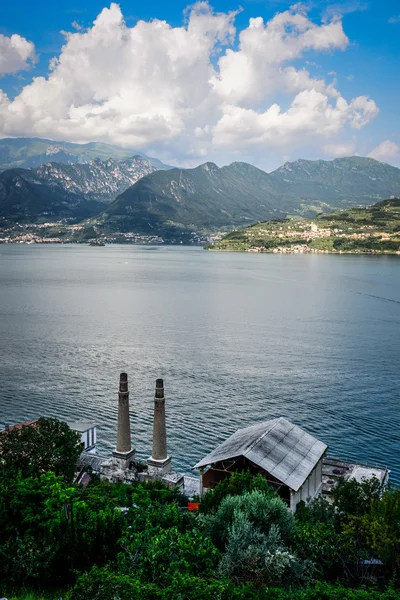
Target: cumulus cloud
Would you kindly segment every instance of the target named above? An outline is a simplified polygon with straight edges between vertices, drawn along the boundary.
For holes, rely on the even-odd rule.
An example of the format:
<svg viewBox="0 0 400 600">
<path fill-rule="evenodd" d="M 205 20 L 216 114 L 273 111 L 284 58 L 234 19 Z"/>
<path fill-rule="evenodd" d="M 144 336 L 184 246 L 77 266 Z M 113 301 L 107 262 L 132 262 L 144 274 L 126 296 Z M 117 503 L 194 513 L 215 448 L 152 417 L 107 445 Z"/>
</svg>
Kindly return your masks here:
<svg viewBox="0 0 400 600">
<path fill-rule="evenodd" d="M 333 49 L 344 49 L 349 43 L 339 20 L 319 26 L 312 23 L 304 14 L 286 10 L 265 23 L 261 17 L 250 19 L 249 26 L 240 33 L 238 50 L 227 49 L 225 55 L 221 57 L 218 64 L 219 69 L 212 81 L 215 90 L 225 101 L 247 104 L 261 102 L 280 91 L 294 92 L 306 89 L 314 89 L 336 95 L 334 88 L 328 88 L 323 80 L 312 79 L 307 69 L 297 69 L 292 66 L 287 66 L 288 61 L 299 59 L 306 50 L 325 51 Z"/>
<path fill-rule="evenodd" d="M 388 140 L 382 142 L 370 152 L 368 156 L 377 160 L 385 162 L 393 162 L 394 159 L 400 159 L 400 148 L 395 142 Z"/>
<path fill-rule="evenodd" d="M 377 109 L 374 102 L 363 97 L 357 98 L 348 103 L 345 99 L 340 96 L 332 103 L 324 93 L 312 89 L 303 91 L 296 95 L 290 107 L 286 112 L 282 112 L 278 104 L 274 104 L 266 111 L 261 113 L 253 110 L 230 105 L 224 106 L 224 114 L 217 124 L 214 130 L 214 140 L 217 145 L 230 145 L 240 140 L 246 144 L 263 144 L 267 142 L 283 146 L 294 142 L 304 144 L 307 138 L 311 138 L 315 136 L 328 137 L 336 134 L 349 122 L 353 127 L 360 128 L 374 115 Z"/>
<path fill-rule="evenodd" d="M 36 61 L 35 52 L 35 48 L 33 43 L 14 33 L 10 38 L 0 33 L 0 76 L 7 74 L 11 74 L 27 68 Z"/>
<path fill-rule="evenodd" d="M 375 101 L 363 96 L 345 100 L 333 83 L 314 77 L 299 62 L 305 54 L 346 50 L 349 42 L 338 17 L 318 25 L 311 21 L 300 4 L 278 14 L 266 23 L 261 17 L 252 18 L 238 36 L 235 27 L 236 12 L 215 13 L 207 2 L 201 0 L 188 9 L 182 27 L 173 27 L 163 20 L 141 21 L 128 28 L 117 3 L 103 9 L 90 28 L 68 33 L 59 55 L 50 60 L 48 77 L 37 77 L 12 100 L 0 91 L 0 135 L 22 136 L 31 135 L 84 142 L 98 140 L 144 149 L 188 161 L 220 153 L 227 157 L 232 146 L 251 149 L 264 144 L 271 148 L 285 145 L 296 146 L 307 140 L 325 140 L 347 127 L 362 128 L 378 113 Z"/>
</svg>

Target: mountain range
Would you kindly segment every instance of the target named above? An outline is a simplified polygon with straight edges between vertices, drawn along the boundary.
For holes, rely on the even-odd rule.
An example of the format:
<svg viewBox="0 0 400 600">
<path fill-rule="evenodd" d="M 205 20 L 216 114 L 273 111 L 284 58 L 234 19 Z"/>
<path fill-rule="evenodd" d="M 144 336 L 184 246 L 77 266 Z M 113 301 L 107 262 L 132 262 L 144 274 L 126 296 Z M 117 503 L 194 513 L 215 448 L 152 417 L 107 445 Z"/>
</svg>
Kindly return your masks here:
<svg viewBox="0 0 400 600">
<path fill-rule="evenodd" d="M 174 235 L 182 233 L 226 231 L 260 221 L 288 217 L 310 217 L 321 212 L 372 204 L 380 200 L 400 195 L 400 169 L 370 158 L 351 157 L 325 161 L 298 160 L 284 165 L 269 174 L 247 163 L 238 162 L 222 167 L 209 162 L 192 169 L 171 168 L 143 155 L 126 156 L 127 150 L 105 144 L 75 144 L 34 139 L 0 140 L 0 166 L 40 163 L 45 156 L 46 161 L 35 168 L 11 168 L 0 173 L 0 216 L 5 221 L 31 223 L 67 218 L 76 222 L 89 218 L 88 225 L 97 227 L 104 232 L 135 232 L 141 234 Z M 93 157 L 94 152 L 104 157 Z"/>
<path fill-rule="evenodd" d="M 355 157 L 339 158 L 329 161 L 320 160 L 312 161 L 301 159 L 290 163 L 286 163 L 271 174 L 274 181 L 281 192 L 284 204 L 290 212 L 290 203 L 298 206 L 296 213 L 306 213 L 310 210 L 324 212 L 329 210 L 370 204 L 399 194 L 399 183 L 400 169 L 373 159 L 353 156 Z"/>
<path fill-rule="evenodd" d="M 135 156 L 117 161 L 110 159 L 102 160 L 98 158 L 86 164 L 79 163 L 63 164 L 52 162 L 44 164 L 36 169 L 11 169 L 0 173 L 0 216 L 8 220 L 28 223 L 43 220 L 66 218 L 81 220 L 95 215 L 104 210 L 104 203 L 110 202 L 141 178 L 157 170 L 151 162 L 141 156 Z"/>
<path fill-rule="evenodd" d="M 61 164 L 88 163 L 98 158 L 105 160 L 112 159 L 116 161 L 138 155 L 149 161 L 158 169 L 165 169 L 170 168 L 159 160 L 148 156 L 131 148 L 124 148 L 104 143 L 94 142 L 82 144 L 60 141 L 61 142 L 38 138 L 5 138 L 0 140 L 0 171 L 15 168 L 36 168 L 43 164 L 51 161 Z"/>
<path fill-rule="evenodd" d="M 159 171 L 141 179 L 117 198 L 97 219 L 107 230 L 132 231 L 148 234 L 159 232 L 163 234 L 173 229 L 184 231 L 214 230 L 225 227 L 231 227 L 253 222 L 268 214 L 270 218 L 281 218 L 287 215 L 280 207 L 280 198 L 272 183 L 270 175 L 251 165 L 244 163 L 236 163 L 220 168 L 213 163 L 206 163 L 194 169 L 172 169 L 168 171 Z"/>
<path fill-rule="evenodd" d="M 213 163 L 207 163 L 194 169 L 175 169 L 155 172 L 141 179 L 117 198 L 96 220 L 107 230 L 132 231 L 143 233 L 165 232 L 173 229 L 180 231 L 205 231 L 242 226 L 254 222 L 292 216 L 306 217 L 343 208 L 372 204 L 376 201 L 400 194 L 400 169 L 369 158 L 351 157 L 326 161 L 311 161 L 301 160 L 286 164 L 269 174 L 251 165 L 239 162 L 220 168 Z"/>
</svg>

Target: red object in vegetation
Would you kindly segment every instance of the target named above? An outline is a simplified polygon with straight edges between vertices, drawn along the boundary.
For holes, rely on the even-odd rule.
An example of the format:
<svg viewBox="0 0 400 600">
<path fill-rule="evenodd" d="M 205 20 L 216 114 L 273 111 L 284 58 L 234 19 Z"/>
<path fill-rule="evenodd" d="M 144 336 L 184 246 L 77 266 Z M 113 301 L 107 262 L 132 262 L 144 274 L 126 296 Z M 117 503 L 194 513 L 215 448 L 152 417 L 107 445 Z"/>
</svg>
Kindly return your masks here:
<svg viewBox="0 0 400 600">
<path fill-rule="evenodd" d="M 199 510 L 199 502 L 188 502 L 188 510 L 191 511 L 195 511 Z"/>
</svg>

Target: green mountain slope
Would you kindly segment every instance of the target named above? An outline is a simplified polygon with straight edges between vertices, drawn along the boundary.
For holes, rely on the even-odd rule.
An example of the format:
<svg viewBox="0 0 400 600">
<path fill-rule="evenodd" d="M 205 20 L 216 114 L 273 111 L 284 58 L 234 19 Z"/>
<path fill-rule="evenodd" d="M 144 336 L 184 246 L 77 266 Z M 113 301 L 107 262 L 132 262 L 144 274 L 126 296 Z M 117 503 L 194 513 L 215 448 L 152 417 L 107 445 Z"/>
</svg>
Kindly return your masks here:
<svg viewBox="0 0 400 600">
<path fill-rule="evenodd" d="M 220 169 L 213 163 L 206 163 L 194 169 L 172 169 L 168 171 L 159 171 L 143 178 L 116 199 L 99 218 L 106 230 L 133 231 L 148 233 L 172 231 L 201 231 L 236 226 L 266 218 L 281 217 L 286 214 L 279 209 L 279 197 L 271 183 L 270 175 L 248 164 L 238 162 Z"/>
<path fill-rule="evenodd" d="M 379 162 L 371 158 L 359 157 L 349 157 L 327 161 L 319 160 L 315 161 L 303 160 L 285 164 L 271 174 L 272 181 L 281 192 L 284 206 L 290 214 L 293 205 L 298 205 L 295 214 L 301 214 L 305 216 L 315 214 L 315 211 L 322 211 L 369 204 L 388 197 L 400 195 L 400 169 L 384 163 Z"/>
<path fill-rule="evenodd" d="M 66 191 L 62 187 L 45 184 L 28 171 L 20 169 L 12 169 L 0 174 L 0 224 L 13 222 L 28 223 L 51 221 L 66 218 L 75 221 L 79 221 L 95 214 L 104 206 L 101 202 L 93 200 L 87 200 L 82 196 Z"/>
<path fill-rule="evenodd" d="M 218 242 L 210 245 L 206 248 L 212 250 L 288 253 L 332 252 L 339 253 L 400 253 L 400 198 L 383 201 L 368 207 L 348 209 L 328 214 L 320 214 L 312 219 L 292 220 L 279 220 L 264 222 L 233 232 L 225 236 Z"/>
<path fill-rule="evenodd" d="M 142 179 L 116 199 L 97 220 L 109 231 L 134 231 L 140 233 L 164 233 L 172 228 L 181 231 L 215 231 L 220 229 L 243 226 L 247 223 L 288 216 L 310 216 L 344 207 L 371 204 L 382 198 L 400 195 L 400 170 L 369 158 L 354 157 L 330 161 L 298 161 L 286 164 L 275 172 L 268 174 L 246 163 L 236 163 L 220 168 L 210 162 L 193 169 L 174 169 L 156 172 Z"/>
<path fill-rule="evenodd" d="M 48 162 L 37 169 L 13 169 L 0 173 L 0 216 L 10 222 L 30 223 L 65 218 L 80 220 L 93 216 L 103 210 L 105 202 L 110 202 L 119 194 L 128 188 L 143 176 L 155 171 L 156 167 L 139 155 L 116 162 L 111 159 L 103 160 L 97 159 L 87 164 L 74 163 L 69 165 Z"/>
<path fill-rule="evenodd" d="M 98 158 L 105 160 L 110 158 L 116 161 L 138 155 L 149 161 L 158 169 L 166 169 L 170 168 L 157 159 L 148 157 L 144 154 L 135 150 L 102 143 L 95 142 L 84 144 L 79 144 L 62 141 L 58 142 L 50 140 L 37 138 L 5 138 L 0 140 L 0 172 L 12 168 L 36 168 L 45 163 L 51 161 L 63 164 L 69 164 L 77 162 L 87 163 Z"/>
</svg>

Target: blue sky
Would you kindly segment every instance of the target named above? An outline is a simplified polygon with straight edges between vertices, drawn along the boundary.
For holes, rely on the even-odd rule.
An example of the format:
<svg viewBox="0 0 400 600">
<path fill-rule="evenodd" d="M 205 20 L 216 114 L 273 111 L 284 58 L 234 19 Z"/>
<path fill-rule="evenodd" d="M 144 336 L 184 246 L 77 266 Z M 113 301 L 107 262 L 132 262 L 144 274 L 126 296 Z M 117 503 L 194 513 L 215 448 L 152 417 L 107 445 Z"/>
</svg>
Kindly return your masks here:
<svg viewBox="0 0 400 600">
<path fill-rule="evenodd" d="M 219 0 L 198 4 L 191 17 L 187 1 L 120 2 L 117 10 L 103 12 L 111 3 L 89 0 L 83 5 L 67 0 L 55 2 L 16 0 L 1 7 L 0 31 L 4 58 L 0 88 L 4 92 L 0 106 L 0 137 L 35 136 L 81 142 L 99 140 L 149 151 L 176 164 L 191 166 L 209 159 L 221 164 L 235 160 L 247 160 L 269 171 L 283 161 L 299 158 L 329 158 L 351 154 L 370 155 L 400 167 L 399 92 L 400 88 L 400 3 L 396 0 L 316 0 L 291 9 L 293 1 Z M 268 57 L 275 48 L 271 38 L 279 28 L 280 42 L 287 32 L 296 31 L 282 49 L 289 47 L 288 58 Z M 321 32 L 322 37 L 332 36 L 331 42 L 305 42 L 304 31 L 314 32 L 331 23 L 331 28 Z M 18 57 L 9 42 L 14 34 L 33 44 L 18 50 Z M 269 32 L 249 30 L 249 20 L 261 17 L 264 29 L 270 23 Z M 160 42 L 154 20 L 167 21 L 168 27 Z M 183 39 L 180 32 L 193 23 L 194 37 Z M 59 58 L 59 65 L 53 65 L 53 82 L 49 86 L 49 60 Z M 92 23 L 102 13 L 105 23 L 95 31 Z M 253 77 L 243 77 L 239 65 L 248 65 Z M 141 33 L 137 25 L 139 20 L 148 21 L 149 27 Z M 62 52 L 66 39 L 62 31 L 75 34 Z M 305 70 L 308 78 L 303 85 L 296 79 Z M 280 14 L 284 23 L 284 34 L 275 16 Z M 97 76 L 86 86 L 85 78 L 97 72 Z M 127 43 L 126 36 L 134 31 L 135 41 Z M 220 59 L 226 55 L 225 71 L 220 68 Z M 29 87 L 34 77 L 45 78 Z M 101 82 L 101 63 L 107 64 Z M 172 55 L 170 63 L 164 63 L 164 56 Z M 93 37 L 86 43 L 87 31 Z M 118 9 L 123 20 L 118 21 Z M 341 29 L 332 25 L 339 22 Z M 86 72 L 80 73 L 83 64 Z"/>
</svg>

